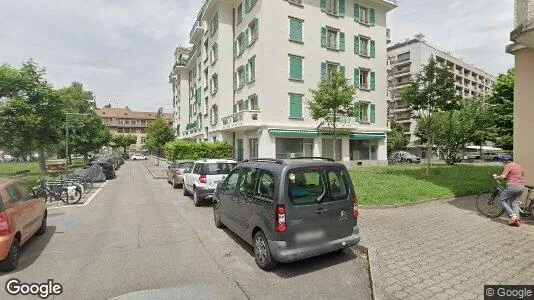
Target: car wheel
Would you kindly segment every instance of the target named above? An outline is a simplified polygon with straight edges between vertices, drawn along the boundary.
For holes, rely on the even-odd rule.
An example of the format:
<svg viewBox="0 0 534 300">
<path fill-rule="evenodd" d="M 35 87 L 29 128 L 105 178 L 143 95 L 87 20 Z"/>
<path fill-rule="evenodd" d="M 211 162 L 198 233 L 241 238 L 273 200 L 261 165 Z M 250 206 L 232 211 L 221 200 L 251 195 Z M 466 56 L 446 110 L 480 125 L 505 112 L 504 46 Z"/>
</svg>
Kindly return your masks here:
<svg viewBox="0 0 534 300">
<path fill-rule="evenodd" d="M 411 159 L 408 159 L 407 162 L 408 164 L 412 164 L 413 163 Z"/>
<path fill-rule="evenodd" d="M 193 201 L 195 206 L 197 207 L 201 206 L 202 202 L 201 204 L 201 199 L 199 199 L 197 190 L 195 189 L 193 192 Z"/>
<path fill-rule="evenodd" d="M 6 259 L 1 262 L 0 263 L 0 270 L 5 271 L 12 271 L 17 268 L 19 257 L 19 242 L 18 238 L 15 237 L 12 243 L 7 256 Z"/>
<path fill-rule="evenodd" d="M 43 216 L 40 228 L 37 230 L 36 234 L 38 235 L 42 235 L 46 232 L 47 224 L 47 212 L 45 211 L 43 215 Z"/>
<path fill-rule="evenodd" d="M 220 229 L 222 229 L 226 227 L 222 222 L 220 216 L 220 210 L 219 203 L 218 201 L 214 201 L 213 205 L 214 221 L 216 227 Z"/>
<path fill-rule="evenodd" d="M 178 183 L 177 185 L 176 180 L 174 177 L 172 180 L 172 186 L 174 189 L 178 188 Z"/>
<path fill-rule="evenodd" d="M 270 270 L 276 267 L 277 263 L 272 256 L 269 248 L 267 240 L 263 231 L 259 230 L 254 237 L 254 254 L 256 263 L 261 269 L 266 270 Z"/>
<path fill-rule="evenodd" d="M 133 161 L 134 159 L 134 161 L 138 159 L 134 158 L 132 158 Z"/>
<path fill-rule="evenodd" d="M 187 190 L 185 183 L 184 181 L 183 186 L 183 196 L 187 196 L 186 197 L 190 195 L 188 191 Z"/>
</svg>

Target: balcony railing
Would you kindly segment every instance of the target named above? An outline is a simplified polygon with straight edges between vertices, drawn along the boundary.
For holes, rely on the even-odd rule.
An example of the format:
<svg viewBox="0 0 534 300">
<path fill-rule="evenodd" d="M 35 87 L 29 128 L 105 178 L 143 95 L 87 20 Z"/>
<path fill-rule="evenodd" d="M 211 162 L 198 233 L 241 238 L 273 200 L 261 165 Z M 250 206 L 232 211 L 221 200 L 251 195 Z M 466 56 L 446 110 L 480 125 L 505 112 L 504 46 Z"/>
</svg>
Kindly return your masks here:
<svg viewBox="0 0 534 300">
<path fill-rule="evenodd" d="M 237 112 L 230 115 L 221 119 L 222 121 L 222 129 L 229 129 L 241 127 L 248 128 L 261 126 L 261 112 L 258 110 L 242 110 L 244 111 Z"/>
</svg>

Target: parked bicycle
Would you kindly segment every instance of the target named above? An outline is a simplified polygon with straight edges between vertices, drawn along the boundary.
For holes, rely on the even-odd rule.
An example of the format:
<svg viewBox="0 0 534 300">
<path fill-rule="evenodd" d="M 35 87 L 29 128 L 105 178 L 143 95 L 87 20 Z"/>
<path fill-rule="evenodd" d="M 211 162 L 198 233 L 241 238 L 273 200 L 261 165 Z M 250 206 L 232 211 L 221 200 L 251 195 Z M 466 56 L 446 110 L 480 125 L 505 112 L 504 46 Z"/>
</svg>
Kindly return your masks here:
<svg viewBox="0 0 534 300">
<path fill-rule="evenodd" d="M 486 191 L 481 193 L 477 196 L 476 203 L 477 210 L 484 215 L 491 218 L 495 218 L 501 216 L 505 211 L 500 201 L 500 194 L 505 188 L 500 180 L 493 178 L 494 184 L 492 190 Z M 525 202 L 519 201 L 520 214 L 522 218 L 529 217 L 534 221 L 534 186 L 530 185 L 525 185 L 528 191 L 527 196 Z"/>
<path fill-rule="evenodd" d="M 93 189 L 93 182 L 90 178 L 77 175 L 68 175 L 70 176 L 61 177 L 61 181 L 63 181 L 68 182 L 81 188 L 82 192 L 83 193 L 87 192 Z"/>
<path fill-rule="evenodd" d="M 82 194 L 81 189 L 77 186 L 73 185 L 68 181 L 50 181 L 38 180 L 37 185 L 33 188 L 34 194 L 44 197 L 46 202 L 58 201 L 62 201 L 66 204 L 75 204 L 80 201 Z"/>
</svg>

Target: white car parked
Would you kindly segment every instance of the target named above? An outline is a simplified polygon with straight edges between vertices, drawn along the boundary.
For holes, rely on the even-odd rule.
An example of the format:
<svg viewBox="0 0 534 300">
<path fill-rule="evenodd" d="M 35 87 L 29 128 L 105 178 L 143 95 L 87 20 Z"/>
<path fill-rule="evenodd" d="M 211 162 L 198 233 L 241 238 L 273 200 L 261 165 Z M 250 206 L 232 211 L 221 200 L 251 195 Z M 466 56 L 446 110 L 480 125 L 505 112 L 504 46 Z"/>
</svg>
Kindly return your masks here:
<svg viewBox="0 0 534 300">
<path fill-rule="evenodd" d="M 134 160 L 147 160 L 147 157 L 143 155 L 137 154 L 133 155 L 132 155 L 131 159 Z"/>
<path fill-rule="evenodd" d="M 184 174 L 183 191 L 183 196 L 188 196 L 192 194 L 194 203 L 197 207 L 201 205 L 203 200 L 213 198 L 213 194 L 218 183 L 223 181 L 233 168 L 237 165 L 237 161 L 233 160 L 219 159 L 208 159 L 206 160 L 201 160 L 195 161 L 194 165 L 188 172 Z"/>
</svg>

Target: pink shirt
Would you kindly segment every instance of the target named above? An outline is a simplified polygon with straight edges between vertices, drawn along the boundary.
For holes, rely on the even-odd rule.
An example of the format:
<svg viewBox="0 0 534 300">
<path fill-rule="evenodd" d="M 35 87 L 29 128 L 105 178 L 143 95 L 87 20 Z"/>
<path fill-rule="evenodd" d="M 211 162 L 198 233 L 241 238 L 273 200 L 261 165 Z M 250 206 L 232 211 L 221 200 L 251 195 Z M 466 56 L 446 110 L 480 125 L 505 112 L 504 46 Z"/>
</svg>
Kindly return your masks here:
<svg viewBox="0 0 534 300">
<path fill-rule="evenodd" d="M 506 163 L 504 170 L 502 174 L 503 177 L 507 180 L 508 184 L 514 184 L 518 185 L 520 184 L 524 184 L 523 178 L 524 174 L 523 168 L 518 164 L 512 162 L 507 164 Z"/>
</svg>

